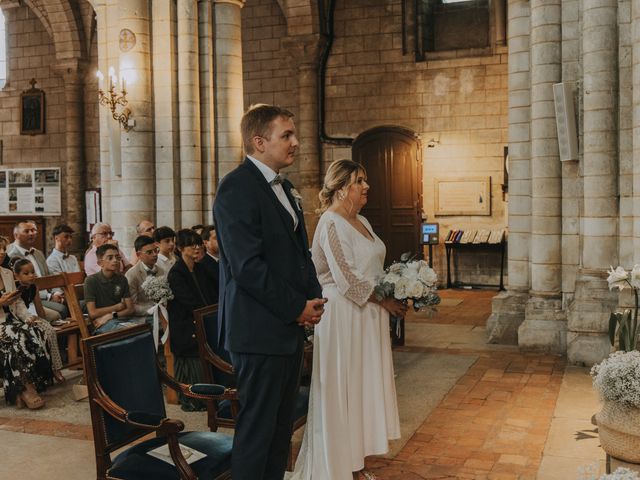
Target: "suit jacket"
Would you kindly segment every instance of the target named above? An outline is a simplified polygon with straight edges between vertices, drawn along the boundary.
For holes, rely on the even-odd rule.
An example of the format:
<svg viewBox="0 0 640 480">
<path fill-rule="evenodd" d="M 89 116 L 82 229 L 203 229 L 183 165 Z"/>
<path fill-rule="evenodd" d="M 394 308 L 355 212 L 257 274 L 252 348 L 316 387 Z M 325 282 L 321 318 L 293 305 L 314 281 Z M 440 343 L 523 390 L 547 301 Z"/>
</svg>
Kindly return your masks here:
<svg viewBox="0 0 640 480">
<path fill-rule="evenodd" d="M 216 301 L 218 297 L 219 287 L 219 262 L 215 260 L 212 256 L 205 252 L 204 258 L 199 262 L 207 271 L 207 274 L 212 278 L 216 280 L 214 284 L 216 293 Z"/>
<path fill-rule="evenodd" d="M 291 194 L 292 184 L 288 181 L 283 182 L 283 188 L 298 218 L 298 228 L 294 230 L 292 217 L 283 206 L 261 172 L 248 158 L 244 163 L 226 176 L 219 185 L 214 206 L 214 214 L 220 252 L 219 337 L 224 333 L 225 347 L 231 352 L 276 355 L 293 354 L 304 339 L 304 330 L 297 322 L 297 317 L 302 313 L 307 300 L 322 296 L 309 250 L 303 214 Z"/>
<path fill-rule="evenodd" d="M 34 316 L 28 310 L 22 298 L 17 298 L 19 299 L 8 307 L 15 317 L 24 322 Z M 4 284 L 4 288 L 6 292 L 14 291 L 16 288 L 13 272 L 10 270 L 0 267 L 0 276 Z M 3 308 L 0 307 L 0 324 L 6 322 L 6 313 Z"/>
<path fill-rule="evenodd" d="M 217 300 L 217 291 L 214 287 L 214 279 L 208 274 L 206 269 L 201 264 L 195 263 L 193 276 L 184 262 L 179 256 L 177 261 L 168 274 L 168 279 L 174 298 L 168 302 L 169 325 L 171 350 L 177 356 L 198 357 L 198 348 L 195 333 L 195 322 L 193 316 L 193 310 L 215 304 Z"/>
<path fill-rule="evenodd" d="M 125 276 L 127 279 L 129 285 L 130 295 L 135 307 L 135 317 L 145 317 L 150 315 L 147 312 L 155 303 L 148 298 L 141 286 L 148 277 L 145 267 L 141 261 L 137 261 L 135 265 L 126 272 Z M 156 264 L 154 268 L 157 272 L 156 276 L 166 276 L 167 273 L 161 265 Z"/>
<path fill-rule="evenodd" d="M 37 264 L 42 276 L 46 276 L 51 275 L 44 254 L 39 249 L 34 249 L 33 256 Z M 8 244 L 7 251 L 7 256 L 11 258 L 26 258 L 14 243 Z M 44 300 L 48 300 L 50 296 L 46 290 L 40 290 L 40 298 Z M 52 291 L 63 291 L 60 289 L 55 289 Z"/>
</svg>

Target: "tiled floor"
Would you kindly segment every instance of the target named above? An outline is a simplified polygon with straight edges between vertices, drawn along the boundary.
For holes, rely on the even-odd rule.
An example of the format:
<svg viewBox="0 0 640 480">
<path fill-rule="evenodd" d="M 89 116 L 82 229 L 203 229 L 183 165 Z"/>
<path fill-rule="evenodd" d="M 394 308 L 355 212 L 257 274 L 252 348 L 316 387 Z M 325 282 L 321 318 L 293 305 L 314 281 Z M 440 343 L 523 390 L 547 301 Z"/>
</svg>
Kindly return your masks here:
<svg viewBox="0 0 640 480">
<path fill-rule="evenodd" d="M 589 418 L 598 410 L 598 402 L 591 388 L 587 368 L 566 367 L 564 357 L 520 353 L 515 346 L 487 345 L 484 341 L 484 323 L 490 312 L 490 303 L 495 291 L 484 290 L 448 290 L 441 293 L 449 301 L 433 316 L 418 314 L 408 319 L 406 346 L 398 348 L 400 353 L 431 355 L 432 362 L 453 363 L 462 357 L 468 362 L 456 375 L 437 400 L 427 409 L 419 409 L 421 418 L 395 456 L 367 458 L 367 467 L 381 479 L 390 480 L 447 479 L 590 479 L 603 469 L 604 456 Z M 77 411 L 68 417 L 56 414 L 53 405 L 51 419 L 43 412 L 16 411 L 6 407 L 0 408 L 0 443 L 11 450 L 11 462 L 0 462 L 0 478 L 27 480 L 43 478 L 42 472 L 47 471 L 52 479 L 88 479 L 94 475 L 91 434 L 88 418 L 83 418 L 86 403 L 71 405 Z M 186 419 L 188 428 L 196 428 L 203 420 L 202 415 L 170 411 L 170 416 Z M 428 385 L 437 383 L 436 373 L 415 376 Z M 61 453 L 74 451 L 72 456 Z"/>
</svg>

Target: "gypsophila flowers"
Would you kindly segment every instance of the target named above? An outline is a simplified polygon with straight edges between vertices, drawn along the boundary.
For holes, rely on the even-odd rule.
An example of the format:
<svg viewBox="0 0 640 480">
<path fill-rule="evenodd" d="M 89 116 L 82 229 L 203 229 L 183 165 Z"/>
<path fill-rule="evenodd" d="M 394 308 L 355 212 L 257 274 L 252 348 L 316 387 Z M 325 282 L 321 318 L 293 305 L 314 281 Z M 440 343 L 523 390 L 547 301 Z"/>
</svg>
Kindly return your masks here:
<svg viewBox="0 0 640 480">
<path fill-rule="evenodd" d="M 640 480 L 640 477 L 637 472 L 631 470 L 626 468 L 621 467 L 612 472 L 612 473 L 601 476 L 599 480 Z"/>
<path fill-rule="evenodd" d="M 631 407 L 640 408 L 640 352 L 636 351 L 622 352 L 624 351 L 618 351 L 613 353 L 607 358 L 600 363 L 593 366 L 591 373 L 594 387 L 604 400 L 617 402 L 627 407 Z"/>
<path fill-rule="evenodd" d="M 152 302 L 157 303 L 172 300 L 174 296 L 169 285 L 167 278 L 163 276 L 150 276 L 142 283 L 141 287 L 146 295 Z"/>
</svg>

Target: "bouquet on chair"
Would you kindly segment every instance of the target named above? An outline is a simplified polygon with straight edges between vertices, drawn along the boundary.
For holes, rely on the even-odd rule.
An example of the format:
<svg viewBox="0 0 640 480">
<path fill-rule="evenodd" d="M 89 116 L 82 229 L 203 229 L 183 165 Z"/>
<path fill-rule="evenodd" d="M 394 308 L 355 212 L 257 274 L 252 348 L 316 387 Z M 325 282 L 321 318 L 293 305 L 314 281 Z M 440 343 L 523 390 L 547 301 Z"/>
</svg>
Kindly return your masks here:
<svg viewBox="0 0 640 480">
<path fill-rule="evenodd" d="M 434 306 L 440 303 L 440 298 L 437 292 L 437 275 L 425 260 L 414 260 L 415 256 L 405 252 L 399 261 L 392 264 L 385 270 L 385 274 L 380 277 L 374 291 L 379 301 L 386 297 L 393 297 L 408 304 L 410 299 L 415 312 L 426 307 Z"/>
<path fill-rule="evenodd" d="M 169 330 L 168 325 L 168 312 L 166 306 L 168 301 L 173 299 L 174 297 L 167 279 L 165 276 L 148 276 L 141 286 L 142 289 L 148 299 L 155 303 L 147 312 L 153 316 L 153 334 L 156 346 L 158 341 L 160 326 L 160 314 L 167 322 L 167 326 L 161 340 L 164 345 L 168 337 Z"/>
</svg>

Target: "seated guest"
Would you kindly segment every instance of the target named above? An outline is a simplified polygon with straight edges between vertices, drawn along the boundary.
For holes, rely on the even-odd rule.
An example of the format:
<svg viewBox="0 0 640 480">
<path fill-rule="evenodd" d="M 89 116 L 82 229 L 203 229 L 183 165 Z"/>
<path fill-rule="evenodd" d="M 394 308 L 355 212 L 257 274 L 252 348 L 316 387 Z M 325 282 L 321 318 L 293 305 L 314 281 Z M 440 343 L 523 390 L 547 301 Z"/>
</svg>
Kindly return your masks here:
<svg viewBox="0 0 640 480">
<path fill-rule="evenodd" d="M 26 405 L 30 409 L 42 408 L 46 403 L 38 394 L 44 391 L 53 378 L 50 356 L 43 331 L 33 322 L 33 316 L 29 314 L 15 285 L 13 274 L 10 270 L 0 267 L 0 376 L 6 402 L 10 404 Z M 0 236 L 0 264 L 6 256 L 7 239 Z"/>
<path fill-rule="evenodd" d="M 176 234 L 174 230 L 166 226 L 157 228 L 154 232 L 153 237 L 159 249 L 158 260 L 157 264 L 162 266 L 164 270 L 169 271 L 176 262 L 177 258 L 174 252 L 176 244 Z"/>
<path fill-rule="evenodd" d="M 114 238 L 114 233 L 109 224 L 100 222 L 94 225 L 91 231 L 90 237 L 92 242 L 91 246 L 85 255 L 84 262 L 84 268 L 87 275 L 92 275 L 101 271 L 96 253 L 98 247 L 105 244 L 112 244 L 118 249 L 120 260 L 120 272 L 123 273 L 131 266 L 129 261 L 122 251 L 118 247 L 118 242 Z"/>
<path fill-rule="evenodd" d="M 193 317 L 193 310 L 217 303 L 218 292 L 214 285 L 213 279 L 208 273 L 204 266 L 195 262 L 203 245 L 202 238 L 196 233 L 189 229 L 179 230 L 177 237 L 177 243 L 180 255 L 175 264 L 169 272 L 168 280 L 175 299 L 168 301 L 168 306 L 171 349 L 175 357 L 175 378 L 179 381 L 188 384 L 202 382 L 203 378 L 200 364 Z M 186 398 L 180 394 L 180 402 L 183 410 L 188 411 L 198 410 L 207 408 L 203 402 Z"/>
<path fill-rule="evenodd" d="M 90 319 L 96 329 L 94 334 L 99 334 L 132 325 L 133 318 L 135 311 L 132 300 L 130 296 L 128 282 L 124 275 L 120 273 L 120 265 L 122 261 L 118 247 L 112 244 L 104 243 L 96 249 L 97 260 L 101 270 L 85 279 L 84 286 L 84 296 Z"/>
<path fill-rule="evenodd" d="M 80 267 L 76 257 L 68 253 L 68 249 L 71 245 L 74 232 L 72 228 L 65 224 L 54 226 L 53 235 L 55 246 L 49 257 L 47 258 L 46 262 L 50 272 L 54 274 L 65 272 L 67 273 L 80 272 Z"/>
<path fill-rule="evenodd" d="M 158 255 L 159 250 L 153 239 L 147 236 L 139 236 L 134 243 L 139 262 L 126 272 L 126 276 L 129 286 L 130 295 L 134 305 L 136 317 L 142 317 L 149 316 L 148 310 L 154 306 L 154 302 L 148 299 L 147 295 L 142 288 L 142 285 L 149 276 L 165 276 L 167 273 L 161 265 L 157 265 Z"/>
<path fill-rule="evenodd" d="M 153 233 L 155 230 L 155 225 L 149 220 L 143 220 L 136 225 L 136 230 L 137 236 L 146 236 L 153 239 Z M 130 259 L 131 265 L 135 265 L 138 261 L 135 245 L 132 250 L 130 255 Z"/>
<path fill-rule="evenodd" d="M 14 228 L 14 235 L 15 241 L 7 247 L 7 254 L 12 260 L 18 258 L 26 258 L 31 261 L 34 267 L 36 276 L 39 277 L 50 275 L 44 254 L 39 250 L 34 247 L 38 231 L 35 222 L 31 220 L 25 220 L 17 223 Z M 62 290 L 56 290 L 49 292 L 45 290 L 40 290 L 40 296 L 46 315 L 46 319 L 51 323 L 68 317 L 68 313 L 67 309 L 64 303 L 64 295 Z"/>
<path fill-rule="evenodd" d="M 35 283 L 36 276 L 34 266 L 31 261 L 25 258 L 20 258 L 15 260 L 13 267 L 13 271 L 17 286 L 17 290 L 21 292 L 21 297 L 27 309 L 31 314 L 31 323 L 36 325 L 44 334 L 50 354 L 54 377 L 57 381 L 62 382 L 65 380 L 61 372 L 62 367 L 62 363 L 56 330 L 49 322 L 38 317 L 33 304 L 35 298 L 37 294 L 37 289 Z"/>
<path fill-rule="evenodd" d="M 216 290 L 218 290 L 219 282 L 219 263 L 218 258 L 219 252 L 215 228 L 212 224 L 208 226 L 204 227 L 202 235 L 204 244 L 204 254 L 200 260 L 198 260 L 209 272 L 210 276 L 215 279 L 214 283 Z"/>
</svg>

